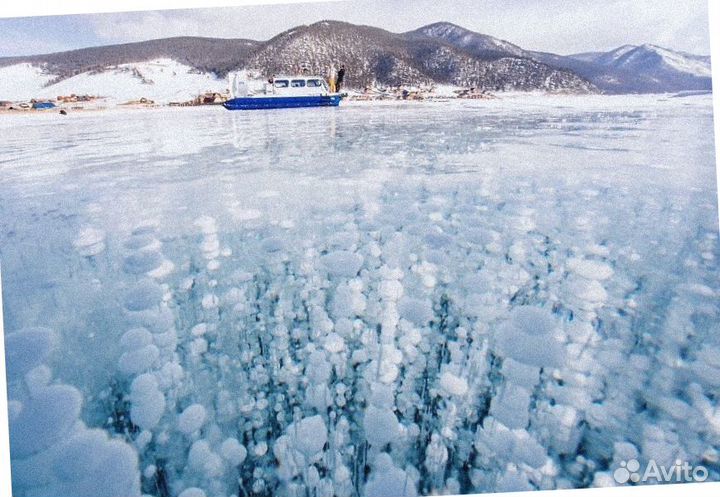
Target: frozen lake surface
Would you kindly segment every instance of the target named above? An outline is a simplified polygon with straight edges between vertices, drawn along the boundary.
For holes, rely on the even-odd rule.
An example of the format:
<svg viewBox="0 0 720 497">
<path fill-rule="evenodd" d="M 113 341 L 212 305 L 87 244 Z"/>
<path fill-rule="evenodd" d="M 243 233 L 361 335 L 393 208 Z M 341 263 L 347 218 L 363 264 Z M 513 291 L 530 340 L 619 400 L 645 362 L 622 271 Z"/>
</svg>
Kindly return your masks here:
<svg viewBox="0 0 720 497">
<path fill-rule="evenodd" d="M 218 108 L 0 116 L 0 241 L 10 404 L 12 461 L 15 495 L 296 496 L 401 496 L 613 485 L 613 472 L 630 459 L 672 467 L 677 459 L 708 468 L 708 479 L 720 480 L 720 334 L 718 221 L 711 97 L 517 97 L 493 101 L 421 104 L 348 105 L 341 108 L 234 113 Z"/>
</svg>

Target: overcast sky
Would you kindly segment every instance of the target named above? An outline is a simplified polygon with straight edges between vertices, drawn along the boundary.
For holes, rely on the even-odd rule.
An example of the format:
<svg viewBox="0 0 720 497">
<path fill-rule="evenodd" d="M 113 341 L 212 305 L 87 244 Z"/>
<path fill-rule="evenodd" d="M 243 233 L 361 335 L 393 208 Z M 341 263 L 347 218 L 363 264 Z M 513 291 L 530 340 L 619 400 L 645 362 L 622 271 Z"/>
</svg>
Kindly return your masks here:
<svg viewBox="0 0 720 497">
<path fill-rule="evenodd" d="M 470 29 L 510 41 L 526 49 L 548 51 L 561 54 L 607 50 L 626 44 L 652 43 L 666 47 L 705 55 L 710 53 L 707 0 L 416 0 L 410 1 L 388 0 L 347 0 L 333 2 L 227 8 L 183 10 L 0 19 L 0 56 L 36 54 L 85 47 L 184 35 L 265 40 L 296 25 L 331 19 L 371 25 L 397 32 L 407 31 L 436 21 L 450 21 Z"/>
</svg>

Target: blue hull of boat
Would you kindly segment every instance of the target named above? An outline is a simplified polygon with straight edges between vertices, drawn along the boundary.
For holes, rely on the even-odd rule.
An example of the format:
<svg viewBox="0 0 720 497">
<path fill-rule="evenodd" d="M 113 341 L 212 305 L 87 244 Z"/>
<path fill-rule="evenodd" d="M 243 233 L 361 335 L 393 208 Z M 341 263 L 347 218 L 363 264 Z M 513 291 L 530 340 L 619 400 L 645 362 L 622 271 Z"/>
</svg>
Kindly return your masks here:
<svg viewBox="0 0 720 497">
<path fill-rule="evenodd" d="M 234 98 L 223 103 L 224 107 L 229 110 L 247 110 L 270 109 L 289 108 L 312 107 L 331 107 L 338 106 L 341 100 L 341 95 L 333 95 L 319 96 L 299 96 L 277 97 L 252 97 Z"/>
</svg>

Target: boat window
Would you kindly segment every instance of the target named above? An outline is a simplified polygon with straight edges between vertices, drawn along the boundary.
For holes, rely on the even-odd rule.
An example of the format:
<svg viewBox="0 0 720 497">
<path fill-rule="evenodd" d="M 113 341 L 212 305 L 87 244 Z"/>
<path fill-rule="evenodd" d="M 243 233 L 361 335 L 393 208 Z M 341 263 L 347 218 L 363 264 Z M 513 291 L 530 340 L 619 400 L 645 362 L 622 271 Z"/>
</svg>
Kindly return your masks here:
<svg viewBox="0 0 720 497">
<path fill-rule="evenodd" d="M 296 88 L 305 87 L 305 80 L 292 80 L 291 83 L 291 87 Z"/>
<path fill-rule="evenodd" d="M 289 85 L 289 81 L 287 80 L 275 80 L 274 83 L 275 87 L 278 88 L 287 88 Z"/>
<path fill-rule="evenodd" d="M 307 81 L 307 86 L 309 87 L 313 87 L 317 88 L 318 87 L 322 87 L 322 83 L 320 80 L 316 79 L 312 79 Z"/>
</svg>

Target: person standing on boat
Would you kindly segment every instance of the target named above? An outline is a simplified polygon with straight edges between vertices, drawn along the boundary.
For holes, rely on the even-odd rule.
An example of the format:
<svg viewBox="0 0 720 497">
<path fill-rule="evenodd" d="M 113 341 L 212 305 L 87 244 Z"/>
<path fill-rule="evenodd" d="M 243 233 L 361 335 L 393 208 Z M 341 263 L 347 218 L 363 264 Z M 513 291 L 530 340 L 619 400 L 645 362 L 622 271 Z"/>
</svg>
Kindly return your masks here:
<svg viewBox="0 0 720 497">
<path fill-rule="evenodd" d="M 264 85 L 264 93 L 266 94 L 270 94 L 274 93 L 274 89 L 273 88 L 274 84 L 274 80 L 271 76 Z"/>
<path fill-rule="evenodd" d="M 335 92 L 340 92 L 342 84 L 343 84 L 344 80 L 345 71 L 345 67 L 343 64 L 337 74 L 336 88 Z"/>
<path fill-rule="evenodd" d="M 330 93 L 335 93 L 336 91 L 336 84 L 337 72 L 335 67 L 334 64 L 331 64 L 327 76 L 328 82 L 330 89 Z"/>
</svg>

